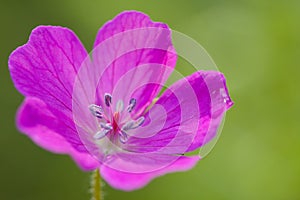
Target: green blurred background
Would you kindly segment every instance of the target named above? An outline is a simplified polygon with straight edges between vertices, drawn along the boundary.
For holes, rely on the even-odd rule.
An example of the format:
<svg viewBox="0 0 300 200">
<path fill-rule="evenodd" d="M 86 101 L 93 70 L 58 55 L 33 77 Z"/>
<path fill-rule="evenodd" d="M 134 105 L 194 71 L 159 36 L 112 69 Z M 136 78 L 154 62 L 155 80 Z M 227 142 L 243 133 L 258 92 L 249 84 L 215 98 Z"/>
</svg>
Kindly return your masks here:
<svg viewBox="0 0 300 200">
<path fill-rule="evenodd" d="M 28 138 L 17 131 L 14 122 L 15 112 L 23 98 L 14 88 L 8 72 L 7 62 L 10 52 L 26 42 L 32 29 L 38 25 L 59 25 L 68 27 L 76 32 L 88 50 L 91 50 L 94 38 L 100 26 L 123 10 L 134 9 L 142 11 L 150 15 L 153 20 L 168 23 L 172 29 L 182 32 L 192 37 L 206 48 L 228 80 L 228 84 L 235 106 L 228 112 L 225 125 L 220 139 L 213 151 L 192 170 L 184 173 L 169 174 L 153 181 L 145 188 L 129 193 L 115 190 L 105 185 L 105 199 L 135 200 L 172 199 L 239 200 L 275 200 L 286 199 L 293 200 L 300 199 L 300 140 L 299 115 L 300 107 L 299 78 L 300 68 L 299 64 L 300 52 L 300 0 L 272 1 L 252 0 L 204 1 L 200 0 L 174 1 L 169 0 L 151 1 L 132 0 L 128 1 L 108 1 L 93 0 L 87 1 L 67 0 L 63 1 L 57 0 L 48 1 L 18 0 L 6 1 L 0 0 L 1 39 L 0 52 L 1 121 L 0 148 L 0 200 L 46 200 L 61 199 L 80 200 L 89 199 L 88 189 L 89 174 L 81 171 L 68 156 L 54 155 L 33 144 Z"/>
</svg>

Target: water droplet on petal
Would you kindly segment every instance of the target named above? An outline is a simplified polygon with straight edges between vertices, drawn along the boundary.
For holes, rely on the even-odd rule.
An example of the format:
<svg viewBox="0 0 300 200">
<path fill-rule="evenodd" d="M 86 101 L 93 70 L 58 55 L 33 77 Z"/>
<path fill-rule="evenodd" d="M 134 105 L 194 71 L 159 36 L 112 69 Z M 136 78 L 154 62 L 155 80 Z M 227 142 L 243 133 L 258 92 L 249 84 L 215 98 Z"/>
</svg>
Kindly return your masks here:
<svg viewBox="0 0 300 200">
<path fill-rule="evenodd" d="M 225 90 L 223 89 L 225 88 L 221 88 L 220 90 L 220 94 L 222 97 L 225 104 L 227 101 L 229 101 L 228 95 L 227 95 Z"/>
<path fill-rule="evenodd" d="M 224 103 L 228 105 L 226 105 L 228 109 L 230 107 L 234 104 L 233 103 L 230 98 L 227 92 L 224 88 L 221 88 L 220 91 L 220 95 L 222 96 L 223 100 Z"/>
</svg>

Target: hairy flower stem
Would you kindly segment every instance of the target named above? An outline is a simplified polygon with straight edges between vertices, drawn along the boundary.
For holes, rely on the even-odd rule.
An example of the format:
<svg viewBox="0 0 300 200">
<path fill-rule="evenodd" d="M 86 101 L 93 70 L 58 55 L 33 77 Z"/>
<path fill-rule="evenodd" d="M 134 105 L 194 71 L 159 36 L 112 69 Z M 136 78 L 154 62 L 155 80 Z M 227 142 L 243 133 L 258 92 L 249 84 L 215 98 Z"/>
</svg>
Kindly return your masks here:
<svg viewBox="0 0 300 200">
<path fill-rule="evenodd" d="M 91 182 L 91 188 L 92 200 L 103 200 L 102 196 L 101 185 L 101 177 L 98 169 L 96 170 L 92 173 Z"/>
</svg>

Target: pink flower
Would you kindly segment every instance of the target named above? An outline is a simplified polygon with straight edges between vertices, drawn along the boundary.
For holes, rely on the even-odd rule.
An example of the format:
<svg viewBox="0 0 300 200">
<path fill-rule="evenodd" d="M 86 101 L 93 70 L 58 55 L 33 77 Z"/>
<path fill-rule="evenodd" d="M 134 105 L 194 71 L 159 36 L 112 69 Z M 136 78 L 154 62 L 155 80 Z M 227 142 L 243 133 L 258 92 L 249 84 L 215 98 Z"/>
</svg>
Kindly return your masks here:
<svg viewBox="0 0 300 200">
<path fill-rule="evenodd" d="M 170 38 L 171 32 L 167 25 L 151 21 L 149 17 L 142 13 L 133 11 L 129 11 L 120 14 L 101 28 L 97 35 L 93 51 L 90 57 L 74 33 L 66 28 L 50 26 L 40 26 L 33 30 L 27 43 L 14 51 L 9 58 L 9 67 L 15 87 L 26 97 L 17 114 L 17 122 L 18 128 L 40 146 L 51 152 L 70 155 L 83 170 L 94 170 L 98 168 L 103 178 L 113 187 L 124 190 L 132 190 L 142 187 L 154 178 L 171 172 L 188 170 L 194 166 L 200 158 L 199 156 L 184 156 L 185 152 L 190 152 L 206 144 L 214 138 L 224 114 L 233 104 L 228 94 L 224 77 L 221 73 L 214 71 L 199 71 L 180 80 L 166 89 L 162 95 L 154 102 L 166 80 L 175 67 L 177 56 Z"/>
</svg>

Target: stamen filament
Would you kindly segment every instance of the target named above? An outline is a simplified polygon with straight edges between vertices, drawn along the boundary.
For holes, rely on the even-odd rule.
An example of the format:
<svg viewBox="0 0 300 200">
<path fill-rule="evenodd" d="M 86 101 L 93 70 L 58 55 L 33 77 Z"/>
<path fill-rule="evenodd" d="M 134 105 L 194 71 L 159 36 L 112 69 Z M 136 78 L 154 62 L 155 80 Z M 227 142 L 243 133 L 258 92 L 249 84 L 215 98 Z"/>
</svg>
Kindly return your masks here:
<svg viewBox="0 0 300 200">
<path fill-rule="evenodd" d="M 124 108 L 124 104 L 122 100 L 118 100 L 116 107 L 116 112 L 122 112 Z"/>
</svg>

